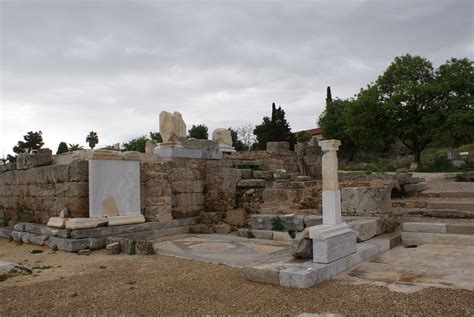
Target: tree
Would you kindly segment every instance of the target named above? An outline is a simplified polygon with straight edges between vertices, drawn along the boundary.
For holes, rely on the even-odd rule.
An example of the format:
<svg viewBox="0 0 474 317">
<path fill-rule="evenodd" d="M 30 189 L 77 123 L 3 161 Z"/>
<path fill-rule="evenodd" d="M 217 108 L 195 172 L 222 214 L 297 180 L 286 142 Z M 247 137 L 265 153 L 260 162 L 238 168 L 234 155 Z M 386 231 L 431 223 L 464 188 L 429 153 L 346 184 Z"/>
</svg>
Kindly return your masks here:
<svg viewBox="0 0 474 317">
<path fill-rule="evenodd" d="M 122 144 L 123 148 L 127 151 L 137 151 L 143 153 L 145 153 L 145 149 L 146 143 L 148 139 L 146 135 L 144 136 L 143 136 L 136 138 L 133 139 L 128 142 Z"/>
<path fill-rule="evenodd" d="M 434 71 L 431 62 L 424 58 L 407 54 L 396 58 L 392 63 L 376 81 L 378 88 L 381 100 L 384 104 L 391 124 L 388 126 L 404 145 L 408 147 L 414 154 L 414 162 L 420 163 L 422 150 L 432 142 L 443 122 L 443 112 L 437 99 Z"/>
<path fill-rule="evenodd" d="M 354 149 L 369 152 L 381 152 L 385 150 L 389 144 L 393 144 L 393 138 L 389 129 L 387 129 L 388 121 L 388 117 L 383 104 L 379 100 L 379 93 L 376 86 L 369 86 L 365 89 L 361 89 L 355 100 L 348 104 L 343 114 L 345 122 L 344 133 L 351 139 Z"/>
<path fill-rule="evenodd" d="M 341 157 L 348 157 L 351 162 L 358 150 L 358 147 L 347 133 L 348 127 L 347 117 L 346 113 L 348 108 L 354 103 L 353 99 L 337 99 L 328 102 L 325 109 L 319 118 L 318 125 L 322 130 L 323 137 L 326 139 L 336 139 L 341 141 L 341 146 L 340 151 Z"/>
<path fill-rule="evenodd" d="M 31 132 L 27 132 L 27 134 L 23 136 L 24 140 L 25 141 L 18 141 L 17 145 L 13 147 L 13 152 L 17 154 L 27 153 L 31 153 L 33 151 L 40 149 L 44 144 L 42 136 L 42 131 L 35 132 L 29 131 Z"/>
<path fill-rule="evenodd" d="M 296 140 L 294 136 L 291 132 L 290 124 L 286 121 L 284 110 L 280 107 L 276 108 L 275 103 L 272 103 L 272 112 L 271 119 L 265 116 L 263 119 L 261 124 L 256 126 L 253 132 L 256 136 L 257 142 L 255 145 L 256 149 L 264 150 L 266 147 L 266 143 L 269 142 L 288 141 L 290 144 L 290 148 L 293 148 L 294 144 Z"/>
<path fill-rule="evenodd" d="M 149 134 L 151 139 L 156 141 L 158 143 L 162 143 L 163 141 L 160 133 L 158 132 L 151 132 L 150 130 Z"/>
<path fill-rule="evenodd" d="M 238 132 L 229 127 L 228 129 L 231 133 L 232 141 L 232 145 L 235 149 L 237 151 L 246 151 L 249 149 L 242 141 L 238 139 Z"/>
<path fill-rule="evenodd" d="M 69 149 L 66 143 L 64 142 L 60 142 L 59 147 L 58 145 L 58 149 L 56 153 L 56 154 L 60 154 L 65 153 L 69 151 Z"/>
<path fill-rule="evenodd" d="M 208 139 L 208 127 L 203 124 L 199 124 L 201 125 L 193 125 L 191 129 L 187 131 L 190 138 L 201 139 Z"/>
<path fill-rule="evenodd" d="M 90 148 L 92 149 L 99 143 L 99 139 L 97 133 L 93 131 L 92 131 L 87 135 L 86 140 L 87 144 L 88 143 Z"/>
<path fill-rule="evenodd" d="M 68 149 L 69 147 L 69 152 L 71 152 L 79 150 L 83 150 L 83 146 L 81 146 L 78 144 L 69 144 Z"/>
<path fill-rule="evenodd" d="M 236 129 L 238 130 L 237 131 L 238 139 L 242 141 L 242 142 L 248 150 L 251 149 L 252 145 L 254 144 L 256 139 L 254 133 L 253 135 L 254 126 L 250 124 L 245 124 Z"/>
<path fill-rule="evenodd" d="M 327 104 L 333 101 L 332 98 L 331 88 L 328 85 L 326 95 L 326 104 Z"/>
<path fill-rule="evenodd" d="M 156 141 L 157 143 L 161 143 L 163 142 L 160 133 L 156 132 L 149 132 L 150 139 L 146 135 L 139 137 L 133 139 L 128 142 L 122 144 L 122 147 L 127 151 L 137 151 L 143 153 L 145 153 L 146 142 L 151 139 Z"/>
<path fill-rule="evenodd" d="M 440 108 L 445 111 L 446 116 L 445 121 L 439 132 L 436 142 L 444 145 L 457 146 L 474 142 L 474 63 L 466 58 L 460 59 L 452 58 L 445 63 L 439 66 L 435 73 L 437 87 L 437 91 L 439 95 L 438 100 L 441 103 Z"/>
</svg>

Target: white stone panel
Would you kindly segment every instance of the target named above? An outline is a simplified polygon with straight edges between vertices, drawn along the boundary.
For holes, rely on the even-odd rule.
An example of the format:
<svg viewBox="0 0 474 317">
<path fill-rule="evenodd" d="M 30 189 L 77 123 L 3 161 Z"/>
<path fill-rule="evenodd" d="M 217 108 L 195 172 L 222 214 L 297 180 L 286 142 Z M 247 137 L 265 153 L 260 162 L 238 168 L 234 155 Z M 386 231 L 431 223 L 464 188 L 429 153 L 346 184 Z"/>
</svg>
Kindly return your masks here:
<svg viewBox="0 0 474 317">
<path fill-rule="evenodd" d="M 89 160 L 89 217 L 118 216 L 140 214 L 140 176 L 139 161 L 117 160 Z"/>
</svg>

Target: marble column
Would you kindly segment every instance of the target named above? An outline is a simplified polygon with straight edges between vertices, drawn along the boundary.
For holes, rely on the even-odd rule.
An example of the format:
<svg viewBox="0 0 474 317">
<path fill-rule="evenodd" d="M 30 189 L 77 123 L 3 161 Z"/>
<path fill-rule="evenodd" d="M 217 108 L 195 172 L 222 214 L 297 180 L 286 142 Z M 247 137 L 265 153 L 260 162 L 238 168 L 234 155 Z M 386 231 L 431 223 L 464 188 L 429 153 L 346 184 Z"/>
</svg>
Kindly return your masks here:
<svg viewBox="0 0 474 317">
<path fill-rule="evenodd" d="M 338 180 L 338 166 L 337 151 L 341 143 L 339 140 L 327 140 L 318 142 L 323 151 L 322 164 L 322 173 L 323 191 L 322 195 L 323 217 L 323 224 L 309 228 L 309 233 L 310 237 L 313 241 L 313 262 L 322 263 L 329 263 L 337 260 L 356 252 L 356 233 L 350 229 L 347 223 L 342 222 L 341 209 L 341 198 Z"/>
</svg>

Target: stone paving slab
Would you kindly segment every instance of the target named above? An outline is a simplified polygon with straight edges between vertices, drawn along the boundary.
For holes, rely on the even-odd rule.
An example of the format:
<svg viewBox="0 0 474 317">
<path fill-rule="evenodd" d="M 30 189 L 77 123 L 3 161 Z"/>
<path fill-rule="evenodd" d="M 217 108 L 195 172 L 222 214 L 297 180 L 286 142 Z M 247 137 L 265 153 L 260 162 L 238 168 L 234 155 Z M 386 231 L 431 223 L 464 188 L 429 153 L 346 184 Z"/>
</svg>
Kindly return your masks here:
<svg viewBox="0 0 474 317">
<path fill-rule="evenodd" d="M 336 278 L 355 284 L 369 284 L 388 287 L 391 291 L 404 292 L 416 292 L 428 287 L 463 289 L 474 291 L 474 246 L 437 244 L 425 244 L 414 248 L 406 248 L 402 246 L 392 249 L 369 261 L 363 263 L 355 269 L 349 272 L 341 274 Z"/>
<path fill-rule="evenodd" d="M 291 242 L 287 241 L 277 241 L 271 240 L 251 239 L 243 237 L 238 237 L 234 235 L 224 235 L 214 234 L 210 235 L 200 234 L 187 234 L 189 235 L 170 236 L 154 243 L 154 249 L 158 254 L 169 255 L 215 263 L 220 263 L 240 267 L 245 267 L 250 264 L 268 263 L 277 261 L 288 260 L 292 259 L 289 249 Z"/>
</svg>

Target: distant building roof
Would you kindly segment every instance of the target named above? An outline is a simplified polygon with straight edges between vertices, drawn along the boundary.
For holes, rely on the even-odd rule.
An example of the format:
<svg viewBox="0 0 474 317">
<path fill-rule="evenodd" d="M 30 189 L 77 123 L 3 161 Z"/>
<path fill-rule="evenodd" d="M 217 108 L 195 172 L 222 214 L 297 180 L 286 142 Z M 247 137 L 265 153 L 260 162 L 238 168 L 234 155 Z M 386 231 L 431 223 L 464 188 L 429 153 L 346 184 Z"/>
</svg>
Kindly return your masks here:
<svg viewBox="0 0 474 317">
<path fill-rule="evenodd" d="M 295 134 L 298 135 L 300 133 L 304 132 L 308 133 L 312 136 L 317 136 L 322 135 L 322 129 L 320 128 L 312 128 L 314 129 L 305 130 L 296 132 Z"/>
</svg>

